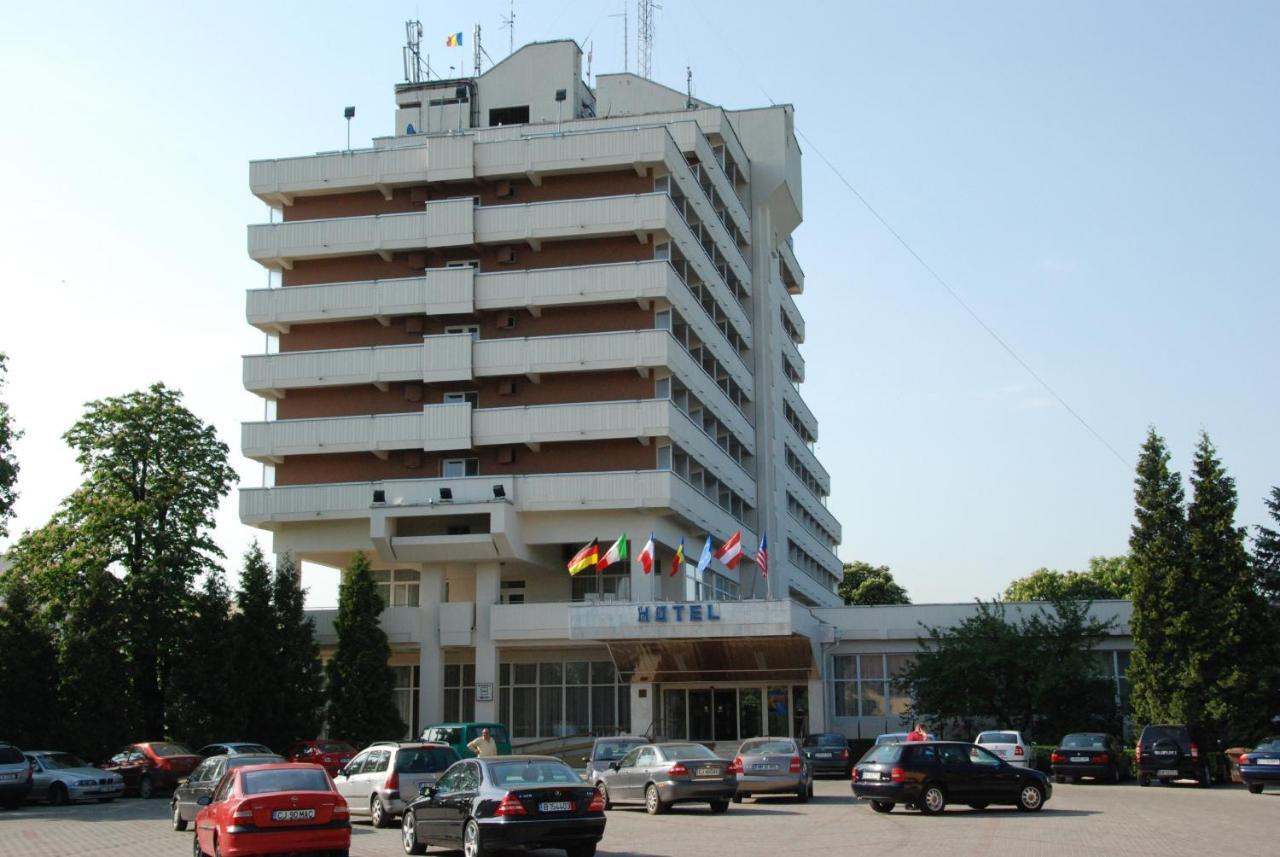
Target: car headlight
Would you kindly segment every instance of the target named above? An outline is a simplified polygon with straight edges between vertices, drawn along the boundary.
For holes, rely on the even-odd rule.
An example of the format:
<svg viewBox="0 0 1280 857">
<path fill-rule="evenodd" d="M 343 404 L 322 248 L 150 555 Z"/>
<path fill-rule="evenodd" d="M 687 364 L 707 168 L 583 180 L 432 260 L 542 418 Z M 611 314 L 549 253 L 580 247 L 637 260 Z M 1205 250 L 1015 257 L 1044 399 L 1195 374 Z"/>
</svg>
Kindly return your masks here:
<svg viewBox="0 0 1280 857">
<path fill-rule="evenodd" d="M 96 781 L 92 779 L 82 779 L 76 781 L 75 784 L 78 787 L 87 787 L 95 785 Z"/>
</svg>

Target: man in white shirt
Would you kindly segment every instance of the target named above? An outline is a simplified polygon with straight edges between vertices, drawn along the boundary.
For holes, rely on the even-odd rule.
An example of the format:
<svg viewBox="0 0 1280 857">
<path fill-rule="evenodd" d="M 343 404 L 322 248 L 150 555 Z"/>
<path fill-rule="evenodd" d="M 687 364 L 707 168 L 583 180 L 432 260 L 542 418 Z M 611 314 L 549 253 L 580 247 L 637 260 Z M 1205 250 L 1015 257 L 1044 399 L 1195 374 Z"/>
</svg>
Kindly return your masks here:
<svg viewBox="0 0 1280 857">
<path fill-rule="evenodd" d="M 472 751 L 478 758 L 494 757 L 498 755 L 498 748 L 496 743 L 492 737 L 488 728 L 484 728 L 480 736 L 474 739 L 467 744 L 468 749 Z"/>
</svg>

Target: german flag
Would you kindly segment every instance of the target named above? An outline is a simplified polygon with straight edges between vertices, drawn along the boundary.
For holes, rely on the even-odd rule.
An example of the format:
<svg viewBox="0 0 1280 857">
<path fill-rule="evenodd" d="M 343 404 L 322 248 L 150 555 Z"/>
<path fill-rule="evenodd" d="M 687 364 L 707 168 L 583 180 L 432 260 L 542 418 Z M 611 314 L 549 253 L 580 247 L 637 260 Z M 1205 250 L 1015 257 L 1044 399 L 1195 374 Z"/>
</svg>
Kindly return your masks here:
<svg viewBox="0 0 1280 857">
<path fill-rule="evenodd" d="M 599 559 L 599 548 L 598 539 L 594 539 L 574 555 L 567 565 L 568 570 L 571 576 L 576 574 L 585 569 L 595 569 Z"/>
</svg>

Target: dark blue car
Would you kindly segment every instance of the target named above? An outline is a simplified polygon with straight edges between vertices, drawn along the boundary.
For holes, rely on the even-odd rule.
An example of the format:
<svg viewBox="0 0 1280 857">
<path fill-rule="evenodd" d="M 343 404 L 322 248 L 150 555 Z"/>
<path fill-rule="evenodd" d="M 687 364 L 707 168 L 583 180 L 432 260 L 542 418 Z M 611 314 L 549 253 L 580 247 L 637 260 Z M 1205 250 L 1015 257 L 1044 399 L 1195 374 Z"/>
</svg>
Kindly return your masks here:
<svg viewBox="0 0 1280 857">
<path fill-rule="evenodd" d="M 1241 756 L 1238 761 L 1241 776 L 1251 794 L 1261 794 L 1266 784 L 1280 785 L 1280 736 L 1272 736 L 1265 739 L 1254 749 Z"/>
</svg>

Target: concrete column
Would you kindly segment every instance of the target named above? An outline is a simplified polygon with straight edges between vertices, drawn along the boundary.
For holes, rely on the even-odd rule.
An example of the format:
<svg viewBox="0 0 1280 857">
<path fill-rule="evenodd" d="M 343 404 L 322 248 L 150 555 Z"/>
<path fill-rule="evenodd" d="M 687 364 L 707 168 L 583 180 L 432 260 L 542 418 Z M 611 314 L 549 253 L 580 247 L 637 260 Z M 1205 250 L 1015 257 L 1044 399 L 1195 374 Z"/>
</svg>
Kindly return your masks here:
<svg viewBox="0 0 1280 857">
<path fill-rule="evenodd" d="M 653 722 L 657 705 L 656 694 L 656 685 L 652 683 L 634 682 L 630 686 L 630 716 L 631 720 L 627 733 L 633 735 L 645 735 L 649 729 L 657 730 L 657 726 Z M 661 733 L 655 730 L 654 737 L 661 737 Z"/>
<path fill-rule="evenodd" d="M 445 601 L 445 574 L 443 565 L 423 565 L 420 574 L 420 600 L 421 622 L 419 642 L 419 710 L 420 728 L 443 721 L 443 654 L 440 639 L 440 605 Z"/>
<path fill-rule="evenodd" d="M 814 734 L 826 731 L 826 709 L 824 691 L 824 678 L 810 678 L 807 683 L 808 689 L 808 730 L 810 734 Z"/>
<path fill-rule="evenodd" d="M 498 693 L 497 684 L 498 663 L 497 648 L 490 635 L 490 608 L 499 601 L 500 581 L 500 564 L 495 561 L 477 563 L 475 567 L 475 616 L 473 637 L 477 696 L 475 704 L 475 716 L 477 721 L 499 722 L 497 702 Z M 481 701 L 481 687 L 488 684 L 489 701 Z"/>
</svg>

